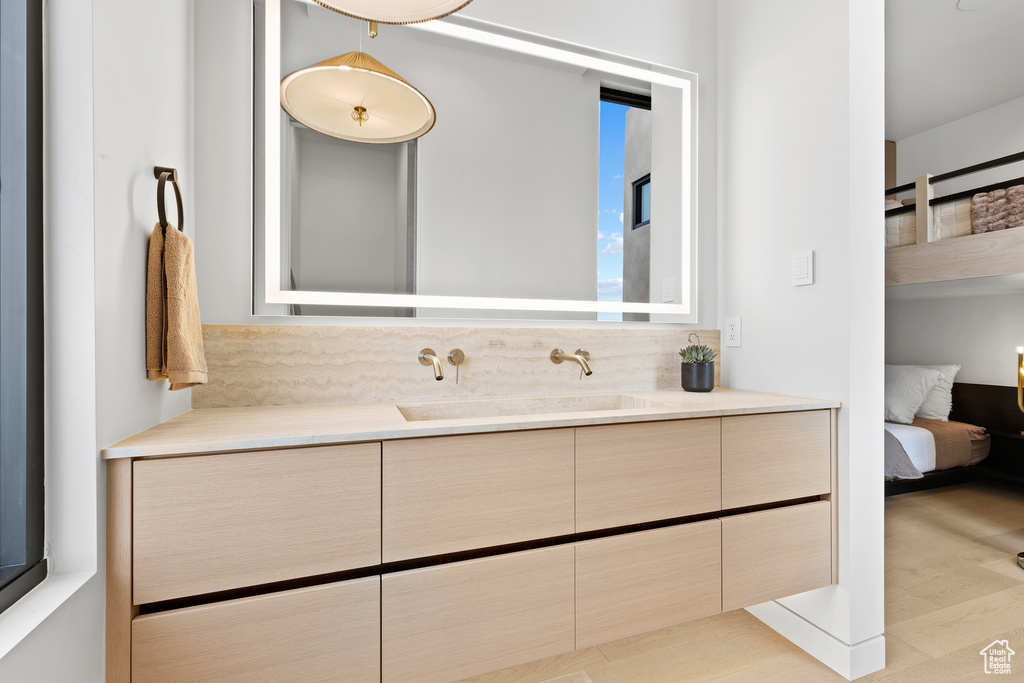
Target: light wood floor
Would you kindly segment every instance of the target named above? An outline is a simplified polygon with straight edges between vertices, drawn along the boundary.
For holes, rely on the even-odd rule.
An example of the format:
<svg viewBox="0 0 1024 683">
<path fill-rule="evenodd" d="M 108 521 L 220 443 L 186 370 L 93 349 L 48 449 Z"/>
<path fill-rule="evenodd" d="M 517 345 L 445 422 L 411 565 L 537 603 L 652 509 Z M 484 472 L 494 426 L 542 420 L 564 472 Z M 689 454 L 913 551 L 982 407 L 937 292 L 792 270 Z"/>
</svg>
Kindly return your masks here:
<svg viewBox="0 0 1024 683">
<path fill-rule="evenodd" d="M 886 500 L 886 615 L 887 669 L 858 680 L 865 683 L 960 683 L 993 679 L 984 674 L 980 650 L 996 639 L 1007 639 L 1018 654 L 1012 662 L 1014 673 L 994 680 L 1024 680 L 1024 571 L 1016 565 L 1015 554 L 1024 550 L 1024 491 L 977 483 L 894 496 Z M 784 683 L 814 683 L 845 680 L 749 614 L 739 610 L 470 679 L 463 683 L 681 683 L 712 681 L 719 683 L 773 682 Z"/>
</svg>

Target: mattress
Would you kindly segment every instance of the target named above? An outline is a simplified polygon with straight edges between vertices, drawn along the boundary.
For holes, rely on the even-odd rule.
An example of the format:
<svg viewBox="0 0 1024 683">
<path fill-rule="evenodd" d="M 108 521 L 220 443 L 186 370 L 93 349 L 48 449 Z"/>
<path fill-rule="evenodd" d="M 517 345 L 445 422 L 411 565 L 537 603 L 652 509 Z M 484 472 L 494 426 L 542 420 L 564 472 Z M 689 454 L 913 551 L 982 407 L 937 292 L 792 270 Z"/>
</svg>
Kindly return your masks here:
<svg viewBox="0 0 1024 683">
<path fill-rule="evenodd" d="M 936 455 L 935 440 L 931 432 L 923 428 L 914 426 L 887 422 L 884 426 L 887 431 L 897 438 L 915 467 L 923 473 L 935 470 L 936 466 Z"/>
<path fill-rule="evenodd" d="M 902 445 L 912 463 L 923 473 L 977 464 L 987 457 L 990 449 L 990 437 L 984 428 L 960 422 L 931 420 L 916 418 L 912 425 L 899 424 L 886 422 L 884 426 Z"/>
</svg>

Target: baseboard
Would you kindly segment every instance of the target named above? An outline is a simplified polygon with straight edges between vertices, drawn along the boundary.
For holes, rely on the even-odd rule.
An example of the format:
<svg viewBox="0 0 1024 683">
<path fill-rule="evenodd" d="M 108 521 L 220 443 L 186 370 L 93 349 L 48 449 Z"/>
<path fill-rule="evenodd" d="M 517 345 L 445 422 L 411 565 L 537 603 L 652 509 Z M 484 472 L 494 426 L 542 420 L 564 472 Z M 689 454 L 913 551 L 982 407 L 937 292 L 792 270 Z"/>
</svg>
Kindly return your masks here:
<svg viewBox="0 0 1024 683">
<path fill-rule="evenodd" d="M 770 602 L 748 608 L 749 612 L 773 629 L 844 677 L 851 681 L 884 668 L 885 664 L 885 636 L 879 635 L 854 645 L 848 645 L 777 602 Z"/>
</svg>

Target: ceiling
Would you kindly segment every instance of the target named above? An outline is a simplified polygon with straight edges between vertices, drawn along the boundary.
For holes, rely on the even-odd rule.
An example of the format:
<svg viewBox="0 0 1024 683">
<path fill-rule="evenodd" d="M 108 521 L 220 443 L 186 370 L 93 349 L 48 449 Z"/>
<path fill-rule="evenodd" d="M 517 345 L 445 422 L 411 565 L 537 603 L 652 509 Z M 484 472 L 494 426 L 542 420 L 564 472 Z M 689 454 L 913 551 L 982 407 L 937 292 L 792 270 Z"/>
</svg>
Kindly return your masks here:
<svg viewBox="0 0 1024 683">
<path fill-rule="evenodd" d="M 986 8 L 973 11 L 962 11 L 957 8 L 957 0 L 886 0 L 886 88 L 886 139 L 897 141 L 1024 95 L 1024 0 L 998 0 Z"/>
</svg>

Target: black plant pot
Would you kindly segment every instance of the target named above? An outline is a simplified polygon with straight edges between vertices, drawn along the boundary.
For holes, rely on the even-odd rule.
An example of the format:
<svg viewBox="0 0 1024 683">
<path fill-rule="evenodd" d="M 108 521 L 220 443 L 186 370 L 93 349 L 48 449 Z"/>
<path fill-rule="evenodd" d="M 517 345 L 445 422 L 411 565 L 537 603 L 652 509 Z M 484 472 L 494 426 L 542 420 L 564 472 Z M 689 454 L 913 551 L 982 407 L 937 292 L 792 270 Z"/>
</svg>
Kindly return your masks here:
<svg viewBox="0 0 1024 683">
<path fill-rule="evenodd" d="M 684 390 L 692 392 L 709 392 L 713 390 L 714 386 L 714 362 L 707 363 L 681 363 L 681 385 Z"/>
</svg>

